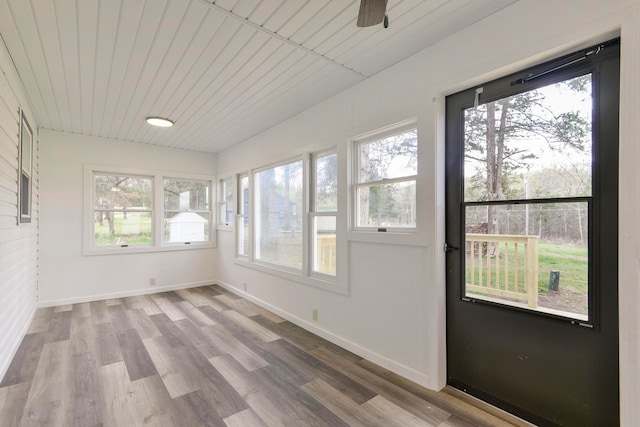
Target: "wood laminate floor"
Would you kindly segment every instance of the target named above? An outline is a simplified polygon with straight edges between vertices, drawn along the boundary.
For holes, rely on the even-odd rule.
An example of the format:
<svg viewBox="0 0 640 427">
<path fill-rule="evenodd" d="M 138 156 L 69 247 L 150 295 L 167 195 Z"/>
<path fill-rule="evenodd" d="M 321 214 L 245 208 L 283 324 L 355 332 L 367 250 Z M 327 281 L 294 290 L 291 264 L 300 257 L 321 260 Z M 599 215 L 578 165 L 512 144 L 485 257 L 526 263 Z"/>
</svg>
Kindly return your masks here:
<svg viewBox="0 0 640 427">
<path fill-rule="evenodd" d="M 217 286 L 208 286 L 157 294 L 39 309 L 13 361 L 0 385 L 0 426 L 243 426 L 429 426 L 452 427 L 513 425 L 447 393 L 429 391 L 328 342 Z"/>
</svg>

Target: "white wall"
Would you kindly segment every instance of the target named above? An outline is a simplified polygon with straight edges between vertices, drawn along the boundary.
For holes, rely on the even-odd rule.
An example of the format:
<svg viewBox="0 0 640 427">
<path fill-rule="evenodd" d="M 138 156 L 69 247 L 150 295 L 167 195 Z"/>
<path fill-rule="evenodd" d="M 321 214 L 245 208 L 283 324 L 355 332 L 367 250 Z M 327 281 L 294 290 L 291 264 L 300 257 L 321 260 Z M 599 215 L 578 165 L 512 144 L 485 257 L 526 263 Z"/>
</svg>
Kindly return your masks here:
<svg viewBox="0 0 640 427">
<path fill-rule="evenodd" d="M 41 261 L 40 265 L 39 304 L 43 306 L 137 294 L 171 288 L 193 286 L 213 283 L 215 278 L 214 269 L 215 248 L 162 252 L 83 256 L 84 174 L 84 165 L 104 165 L 107 171 L 112 167 L 165 172 L 170 176 L 191 175 L 215 175 L 215 156 L 210 154 L 162 148 L 147 145 L 41 130 Z M 157 278 L 157 286 L 150 287 L 148 280 L 152 277 Z"/>
<path fill-rule="evenodd" d="M 339 228 L 346 230 L 346 166 L 347 139 L 413 116 L 418 118 L 420 152 L 418 241 L 390 245 L 378 242 L 368 242 L 344 231 L 339 237 L 340 258 L 348 258 L 348 268 L 339 272 L 339 281 L 349 287 L 349 295 L 341 295 L 280 278 L 234 263 L 234 233 L 220 233 L 217 274 L 220 282 L 242 293 L 242 283 L 247 283 L 247 295 L 256 301 L 272 307 L 288 318 L 393 370 L 437 390 L 445 384 L 444 264 L 441 250 L 444 230 L 444 165 L 443 100 L 447 95 L 547 59 L 622 34 L 622 51 L 620 248 L 621 354 L 622 421 L 627 425 L 640 418 L 639 393 L 640 375 L 639 292 L 640 228 L 636 215 L 640 210 L 639 172 L 640 152 L 636 142 L 640 137 L 639 75 L 640 41 L 640 2 L 636 0 L 593 0 L 537 1 L 521 0 L 513 5 L 436 45 L 309 110 L 219 155 L 218 170 L 220 176 L 241 172 L 305 151 L 338 145 L 341 178 Z M 319 310 L 318 322 L 310 320 L 313 307 Z"/>
<path fill-rule="evenodd" d="M 3 43 L 0 39 L 0 381 L 4 375 L 27 329 L 36 307 L 39 208 L 37 123 L 31 113 L 12 62 Z M 27 225 L 17 226 L 18 154 L 19 111 L 21 107 L 24 111 L 28 121 L 34 133 L 34 143 L 32 187 L 32 222 Z"/>
</svg>

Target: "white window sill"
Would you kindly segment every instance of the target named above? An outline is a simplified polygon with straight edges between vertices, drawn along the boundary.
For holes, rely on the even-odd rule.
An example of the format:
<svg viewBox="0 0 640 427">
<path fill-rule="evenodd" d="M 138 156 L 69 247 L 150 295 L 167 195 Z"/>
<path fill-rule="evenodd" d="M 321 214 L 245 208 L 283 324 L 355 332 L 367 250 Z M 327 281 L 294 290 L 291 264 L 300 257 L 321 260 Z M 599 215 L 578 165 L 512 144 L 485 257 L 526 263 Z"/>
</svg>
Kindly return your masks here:
<svg viewBox="0 0 640 427">
<path fill-rule="evenodd" d="M 164 252 L 205 249 L 212 249 L 217 247 L 213 242 L 196 242 L 188 244 L 174 244 L 161 246 L 143 245 L 133 245 L 124 247 L 115 245 L 110 246 L 87 248 L 83 249 L 83 256 L 116 255 L 142 253 Z"/>
<path fill-rule="evenodd" d="M 236 258 L 234 261 L 235 264 L 288 280 L 303 284 L 309 286 L 325 290 L 343 295 L 348 295 L 348 287 L 337 283 L 337 281 L 331 280 L 325 280 L 322 278 L 314 276 L 305 276 L 300 272 L 289 270 L 268 264 L 257 262 L 252 262 L 246 259 L 240 258 Z"/>
<path fill-rule="evenodd" d="M 414 246 L 427 246 L 427 239 L 415 229 L 402 230 L 396 229 L 385 231 L 378 231 L 375 229 L 356 229 L 348 232 L 347 237 L 349 241 L 369 243 L 388 244 Z"/>
</svg>

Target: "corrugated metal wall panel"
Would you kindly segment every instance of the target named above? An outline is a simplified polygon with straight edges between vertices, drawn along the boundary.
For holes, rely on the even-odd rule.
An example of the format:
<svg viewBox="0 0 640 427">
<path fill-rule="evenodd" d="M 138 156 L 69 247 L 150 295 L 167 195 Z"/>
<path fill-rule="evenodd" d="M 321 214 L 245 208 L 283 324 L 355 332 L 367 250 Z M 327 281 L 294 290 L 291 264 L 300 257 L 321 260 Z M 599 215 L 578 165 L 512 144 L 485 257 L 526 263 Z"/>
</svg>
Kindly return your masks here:
<svg viewBox="0 0 640 427">
<path fill-rule="evenodd" d="M 38 254 L 38 141 L 34 138 L 34 165 L 32 181 L 32 223 L 27 225 L 17 226 L 18 125 L 20 108 L 29 111 L 20 82 L 2 42 L 0 41 L 0 233 L 0 308 L 0 380 L 4 375 L 20 343 L 36 306 Z M 31 115 L 26 114 L 35 135 L 38 127 Z"/>
</svg>

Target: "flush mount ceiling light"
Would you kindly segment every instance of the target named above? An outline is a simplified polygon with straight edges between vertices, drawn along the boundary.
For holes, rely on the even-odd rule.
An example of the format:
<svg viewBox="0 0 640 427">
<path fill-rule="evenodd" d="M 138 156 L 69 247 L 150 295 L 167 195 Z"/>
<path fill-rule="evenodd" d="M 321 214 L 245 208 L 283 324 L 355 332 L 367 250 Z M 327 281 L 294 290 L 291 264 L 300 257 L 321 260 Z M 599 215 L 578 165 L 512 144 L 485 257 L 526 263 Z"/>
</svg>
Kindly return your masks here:
<svg viewBox="0 0 640 427">
<path fill-rule="evenodd" d="M 147 117 L 146 120 L 147 123 L 153 126 L 162 127 L 170 127 L 174 125 L 174 122 L 168 119 L 159 117 Z"/>
</svg>

